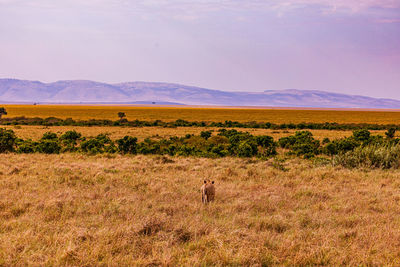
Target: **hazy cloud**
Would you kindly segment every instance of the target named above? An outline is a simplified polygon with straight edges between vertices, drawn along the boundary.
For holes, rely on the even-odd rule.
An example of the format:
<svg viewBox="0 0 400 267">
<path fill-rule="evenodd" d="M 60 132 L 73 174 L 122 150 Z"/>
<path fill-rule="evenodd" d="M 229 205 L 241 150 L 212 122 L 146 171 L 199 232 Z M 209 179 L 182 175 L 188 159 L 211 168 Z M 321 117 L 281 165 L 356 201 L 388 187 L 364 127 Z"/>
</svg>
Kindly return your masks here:
<svg viewBox="0 0 400 267">
<path fill-rule="evenodd" d="M 75 6 L 90 7 L 96 9 L 114 7 L 114 8 L 123 7 L 135 10 L 148 10 L 150 9 L 157 10 L 186 12 L 189 10 L 193 10 L 199 13 L 206 12 L 211 12 L 221 10 L 232 10 L 255 9 L 261 8 L 274 10 L 281 9 L 293 9 L 310 5 L 319 6 L 333 10 L 348 10 L 354 12 L 360 12 L 369 8 L 400 8 L 400 0 L 244 0 L 161 0 L 70 0 L 38 0 L 34 1 L 30 0 L 0 0 L 0 5 L 8 5 L 33 6 L 46 8 L 59 8 L 67 6 Z"/>
<path fill-rule="evenodd" d="M 400 23 L 400 19 L 379 19 L 381 20 L 376 20 L 376 22 L 381 23 Z"/>
<path fill-rule="evenodd" d="M 355 12 L 364 10 L 369 8 L 373 8 L 377 7 L 382 8 L 400 8 L 400 0 L 288 0 L 286 1 L 281 1 L 283 6 L 285 4 L 290 6 L 302 4 L 303 5 L 320 5 L 332 8 L 333 9 L 347 9 Z"/>
<path fill-rule="evenodd" d="M 10 77 L 48 81 L 63 79 L 88 79 L 112 82 L 139 80 L 174 82 L 225 90 L 257 90 L 295 88 L 304 89 L 322 89 L 355 94 L 368 94 L 380 97 L 398 97 L 400 78 L 398 71 L 400 67 L 400 28 L 397 24 L 400 20 L 400 0 L 0 0 L 0 77 Z"/>
<path fill-rule="evenodd" d="M 122 1 L 120 2 L 128 6 L 134 6 L 168 10 L 184 11 L 190 9 L 194 9 L 199 12 L 207 12 L 221 10 L 226 10 L 261 9 L 269 9 L 273 10 L 286 9 L 294 9 L 306 6 L 320 6 L 327 9 L 334 10 L 347 10 L 353 12 L 361 12 L 370 8 L 400 8 L 400 0 L 248 0 L 244 1 L 240 0 L 221 0 L 217 1 L 203 0 L 139 0 L 135 1 Z M 90 0 L 94 2 L 99 2 L 95 0 Z M 107 2 L 106 0 L 102 2 Z"/>
</svg>

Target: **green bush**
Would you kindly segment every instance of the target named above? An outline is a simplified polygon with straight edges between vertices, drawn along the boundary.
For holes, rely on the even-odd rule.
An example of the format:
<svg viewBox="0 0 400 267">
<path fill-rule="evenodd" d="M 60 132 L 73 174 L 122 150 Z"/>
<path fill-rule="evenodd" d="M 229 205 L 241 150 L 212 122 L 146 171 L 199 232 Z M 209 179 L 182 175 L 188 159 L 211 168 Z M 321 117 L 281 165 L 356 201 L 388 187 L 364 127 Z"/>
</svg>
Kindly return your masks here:
<svg viewBox="0 0 400 267">
<path fill-rule="evenodd" d="M 63 147 L 61 151 L 64 152 L 72 152 L 77 150 L 77 142 L 81 137 L 82 135 L 74 130 L 72 131 L 68 131 L 64 133 L 64 134 L 60 136 L 60 140 L 62 141 L 62 145 Z"/>
<path fill-rule="evenodd" d="M 219 145 L 213 145 L 210 150 L 211 156 L 214 157 L 224 157 L 228 155 L 229 153 L 229 152 L 226 148 L 226 146 L 222 144 L 217 144 Z"/>
<path fill-rule="evenodd" d="M 136 137 L 126 136 L 125 137 L 116 141 L 119 151 L 125 154 L 129 153 L 130 154 L 136 154 L 137 152 L 137 139 Z"/>
<path fill-rule="evenodd" d="M 198 151 L 199 152 L 195 147 L 186 145 L 183 145 L 178 148 L 176 155 L 181 156 L 192 156 L 197 155 Z"/>
<path fill-rule="evenodd" d="M 276 145 L 273 138 L 270 136 L 257 136 L 256 139 L 257 144 L 260 146 L 265 148 L 266 147 L 274 146 Z"/>
<path fill-rule="evenodd" d="M 211 137 L 207 140 L 208 146 L 212 145 L 216 145 L 223 144 L 228 145 L 229 143 L 229 139 L 227 137 L 223 136 L 222 136 L 216 135 L 218 136 L 213 136 Z"/>
<path fill-rule="evenodd" d="M 258 147 L 256 138 L 248 132 L 240 132 L 234 129 L 228 130 L 222 128 L 219 132 L 218 136 L 227 138 L 229 142 L 229 145 L 227 149 L 230 155 L 234 156 L 245 157 L 251 157 L 257 155 L 258 151 Z M 269 140 L 266 137 L 265 140 Z M 259 140 L 262 142 L 262 139 Z M 264 141 L 267 142 L 269 141 Z"/>
<path fill-rule="evenodd" d="M 258 151 L 256 143 L 249 140 L 242 140 L 237 147 L 236 151 L 236 155 L 240 157 L 251 157 L 256 155 Z"/>
<path fill-rule="evenodd" d="M 104 151 L 106 153 L 108 153 L 113 154 L 118 152 L 119 150 L 117 146 L 116 146 L 112 141 L 109 145 L 105 146 Z"/>
<path fill-rule="evenodd" d="M 302 156 L 302 155 L 306 158 L 310 158 L 314 156 L 319 154 L 320 150 L 320 143 L 318 140 L 314 139 L 312 133 L 308 131 L 297 131 L 294 136 L 290 136 L 279 139 L 279 145 L 283 148 L 290 149 L 292 153 L 298 156 Z"/>
<path fill-rule="evenodd" d="M 112 149 L 110 150 L 114 150 L 113 147 L 114 145 L 110 138 L 105 134 L 100 134 L 96 137 L 88 140 L 84 140 L 80 145 L 81 151 L 92 154 L 96 154 L 100 153 L 109 152 L 107 146 L 108 148 L 107 143 Z"/>
<path fill-rule="evenodd" d="M 356 147 L 360 146 L 360 143 L 355 140 L 354 138 L 350 137 L 351 138 L 346 138 L 336 141 L 337 145 L 338 153 L 342 153 L 354 150 Z"/>
<path fill-rule="evenodd" d="M 374 145 L 371 145 L 363 147 L 357 147 L 354 151 L 350 151 L 344 154 L 337 155 L 333 161 L 334 165 L 340 165 L 349 168 L 365 167 L 366 168 L 376 168 L 387 169 L 394 168 L 398 169 L 400 166 L 400 145 L 391 146 L 389 145 L 384 146 Z"/>
<path fill-rule="evenodd" d="M 51 132 L 47 132 L 42 136 L 41 140 L 54 140 L 58 139 L 58 137 L 56 133 Z"/>
<path fill-rule="evenodd" d="M 324 138 L 322 142 L 322 144 L 327 144 L 331 142 L 329 138 Z"/>
<path fill-rule="evenodd" d="M 168 146 L 166 150 L 166 153 L 170 155 L 170 156 L 174 156 L 177 152 L 177 148 L 176 145 L 172 144 Z"/>
<path fill-rule="evenodd" d="M 84 152 L 92 154 L 103 153 L 104 151 L 104 143 L 103 143 L 97 139 L 90 139 L 82 142 L 80 146 L 81 150 Z"/>
<path fill-rule="evenodd" d="M 212 132 L 210 131 L 202 131 L 200 135 L 201 137 L 207 140 L 208 139 L 212 136 Z"/>
<path fill-rule="evenodd" d="M 393 139 L 395 137 L 396 129 L 394 128 L 390 128 L 385 134 L 388 139 Z"/>
<path fill-rule="evenodd" d="M 339 154 L 338 153 L 338 148 L 336 143 L 334 142 L 329 142 L 323 149 L 323 153 L 324 153 L 331 156 Z"/>
<path fill-rule="evenodd" d="M 7 112 L 5 108 L 4 107 L 0 107 L 0 120 L 2 117 L 2 115 L 7 115 Z"/>
<path fill-rule="evenodd" d="M 207 141 L 203 138 L 200 136 L 191 136 L 185 140 L 184 143 L 186 146 L 195 148 L 195 150 L 206 150 L 207 146 Z"/>
<path fill-rule="evenodd" d="M 10 152 L 14 151 L 14 148 L 16 140 L 17 139 L 14 132 L 11 130 L 7 130 L 3 128 L 0 128 L 0 153 Z"/>
<path fill-rule="evenodd" d="M 160 144 L 156 141 L 149 139 L 151 138 L 146 138 L 144 141 L 138 144 L 137 151 L 140 154 L 145 154 L 143 155 L 152 154 L 160 154 Z"/>
<path fill-rule="evenodd" d="M 368 142 L 371 136 L 371 134 L 368 130 L 364 129 L 362 130 L 357 130 L 353 132 L 353 136 L 356 141 L 363 142 Z"/>
<path fill-rule="evenodd" d="M 257 136 L 256 139 L 257 144 L 262 148 L 259 151 L 258 156 L 261 158 L 267 158 L 276 155 L 277 153 L 276 149 L 277 145 L 273 138 L 270 136 Z"/>
<path fill-rule="evenodd" d="M 30 139 L 26 140 L 18 139 L 16 143 L 17 147 L 16 152 L 19 153 L 34 153 L 36 152 L 36 148 L 38 143 L 31 140 Z"/>
<path fill-rule="evenodd" d="M 44 140 L 40 140 L 40 141 L 36 146 L 36 151 L 40 153 L 51 154 L 57 154 L 60 152 L 61 148 L 57 140 L 45 139 Z"/>
<path fill-rule="evenodd" d="M 112 142 L 113 141 L 109 138 L 108 134 L 100 134 L 94 138 L 100 142 L 105 145 L 106 144 L 111 144 Z"/>
<path fill-rule="evenodd" d="M 72 131 L 68 131 L 66 132 L 62 135 L 60 137 L 61 140 L 70 141 L 70 142 L 75 141 L 75 142 L 79 139 L 80 139 L 82 135 L 74 130 Z"/>
</svg>

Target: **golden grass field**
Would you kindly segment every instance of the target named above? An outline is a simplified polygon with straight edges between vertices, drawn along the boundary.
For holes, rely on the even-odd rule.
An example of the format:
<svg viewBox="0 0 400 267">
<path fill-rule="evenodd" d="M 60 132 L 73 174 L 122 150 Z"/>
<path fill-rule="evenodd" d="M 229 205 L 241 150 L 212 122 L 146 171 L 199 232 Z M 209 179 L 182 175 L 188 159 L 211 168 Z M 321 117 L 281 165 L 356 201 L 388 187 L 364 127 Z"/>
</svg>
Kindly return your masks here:
<svg viewBox="0 0 400 267">
<path fill-rule="evenodd" d="M 71 118 L 79 120 L 96 119 L 103 119 L 118 120 L 117 112 L 125 112 L 128 120 L 152 120 L 173 121 L 178 119 L 182 119 L 190 121 L 223 121 L 228 120 L 244 122 L 251 121 L 258 121 L 276 123 L 298 123 L 307 122 L 322 123 L 326 122 L 351 123 L 400 124 L 400 112 L 396 111 L 356 111 L 336 110 L 286 109 L 236 108 L 222 108 L 166 107 L 149 107 L 127 106 L 106 106 L 94 105 L 90 106 L 70 105 L 2 105 L 6 108 L 8 115 L 3 117 L 13 117 L 22 116 L 47 118 L 45 117 Z"/>
<path fill-rule="evenodd" d="M 111 126 L 113 127 L 97 126 L 88 127 L 80 126 L 23 126 L 25 125 L 11 126 L 1 125 L 0 128 L 4 128 L 13 130 L 19 138 L 37 140 L 41 138 L 43 134 L 50 131 L 60 135 L 70 130 L 75 130 L 80 133 L 85 137 L 93 137 L 103 133 L 109 134 L 109 137 L 113 140 L 120 139 L 127 135 L 137 137 L 140 142 L 146 138 L 168 138 L 174 136 L 184 136 L 187 134 L 193 134 L 198 135 L 203 131 L 214 131 L 214 135 L 218 133 L 219 128 L 189 127 L 166 128 L 162 127 L 121 127 Z M 296 130 L 282 130 L 260 129 L 251 129 L 235 128 L 235 130 L 246 132 L 248 132 L 254 135 L 268 135 L 273 137 L 276 141 L 280 138 L 295 134 Z M 350 131 L 314 130 L 307 130 L 312 132 L 315 138 L 321 141 L 326 137 L 332 140 L 350 136 L 354 133 Z M 371 131 L 372 135 L 380 135 L 385 136 L 385 131 Z"/>
<path fill-rule="evenodd" d="M 274 167 L 274 160 L 264 161 L 233 158 L 215 159 L 183 158 L 168 158 L 157 156 L 87 156 L 79 154 L 44 155 L 3 154 L 0 164 L 0 266 L 44 265 L 90 266 L 99 265 L 124 266 L 131 265 L 200 266 L 266 266 L 271 265 L 304 266 L 327 265 L 400 266 L 400 171 L 364 170 L 351 170 L 327 166 L 314 166 L 310 160 L 290 159 L 283 163 L 288 170 L 284 171 Z M 216 180 L 216 201 L 208 205 L 201 204 L 199 188 L 206 177 Z"/>
<path fill-rule="evenodd" d="M 69 153 L 56 155 L 10 153 L 1 155 L 0 166 L 0 266 L 44 265 L 85 266 L 109 265 L 116 266 L 266 266 L 277 265 L 294 266 L 337 265 L 380 266 L 400 266 L 400 170 L 385 170 L 347 169 L 296 158 L 287 158 L 282 154 L 275 159 L 267 160 L 231 158 L 214 159 L 153 156 L 91 155 Z M 117 112 L 126 112 L 128 119 L 169 121 L 179 119 L 194 121 L 268 121 L 276 123 L 302 122 L 375 123 L 400 123 L 400 112 L 373 111 L 286 110 L 204 108 L 81 106 L 5 106 L 9 117 L 53 117 L 81 119 L 118 119 Z M 174 128 L 152 127 L 135 128 L 127 127 L 22 126 L 0 126 L 12 130 L 21 138 L 39 140 L 44 133 L 49 131 L 61 134 L 69 130 L 75 130 L 88 137 L 107 132 L 114 141 L 128 134 L 142 139 L 198 134 L 205 130 L 219 130 L 217 128 L 183 127 Z M 217 192 L 216 201 L 208 205 L 201 204 L 200 187 L 205 178 L 215 179 Z M 258 135 L 271 135 L 275 140 L 293 134 L 297 130 L 235 129 Z M 310 130 L 318 140 L 335 139 L 351 135 L 353 131 Z M 371 131 L 383 136 L 385 131 Z"/>
</svg>

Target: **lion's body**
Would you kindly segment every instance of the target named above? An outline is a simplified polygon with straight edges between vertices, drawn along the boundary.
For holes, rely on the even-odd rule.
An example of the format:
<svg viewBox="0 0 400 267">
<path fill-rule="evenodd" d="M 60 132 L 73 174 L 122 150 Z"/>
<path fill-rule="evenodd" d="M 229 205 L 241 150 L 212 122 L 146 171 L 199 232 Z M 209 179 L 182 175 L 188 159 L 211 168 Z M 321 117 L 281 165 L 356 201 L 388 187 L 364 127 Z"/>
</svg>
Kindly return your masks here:
<svg viewBox="0 0 400 267">
<path fill-rule="evenodd" d="M 202 202 L 205 203 L 206 203 L 214 201 L 215 197 L 215 190 L 214 181 L 210 183 L 211 182 L 204 181 L 204 183 L 202 187 L 201 186 Z"/>
</svg>

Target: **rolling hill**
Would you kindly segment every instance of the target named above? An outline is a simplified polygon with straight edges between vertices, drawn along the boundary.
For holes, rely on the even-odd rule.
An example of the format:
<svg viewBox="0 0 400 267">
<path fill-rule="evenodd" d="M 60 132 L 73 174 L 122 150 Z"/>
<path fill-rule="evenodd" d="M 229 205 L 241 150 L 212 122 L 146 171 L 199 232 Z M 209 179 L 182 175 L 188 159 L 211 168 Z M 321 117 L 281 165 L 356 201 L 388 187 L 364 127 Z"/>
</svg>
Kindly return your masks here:
<svg viewBox="0 0 400 267">
<path fill-rule="evenodd" d="M 334 93 L 322 91 L 289 89 L 285 90 L 269 90 L 262 92 L 231 92 L 167 83 L 143 82 L 131 82 L 111 84 L 82 80 L 60 81 L 52 83 L 44 83 L 37 81 L 31 81 L 12 79 L 0 79 L 0 103 L 84 103 L 145 104 L 149 103 L 166 104 L 207 105 L 242 106 L 299 107 L 342 108 L 355 108 L 400 109 L 400 100 L 370 98 L 369 97 Z"/>
</svg>

